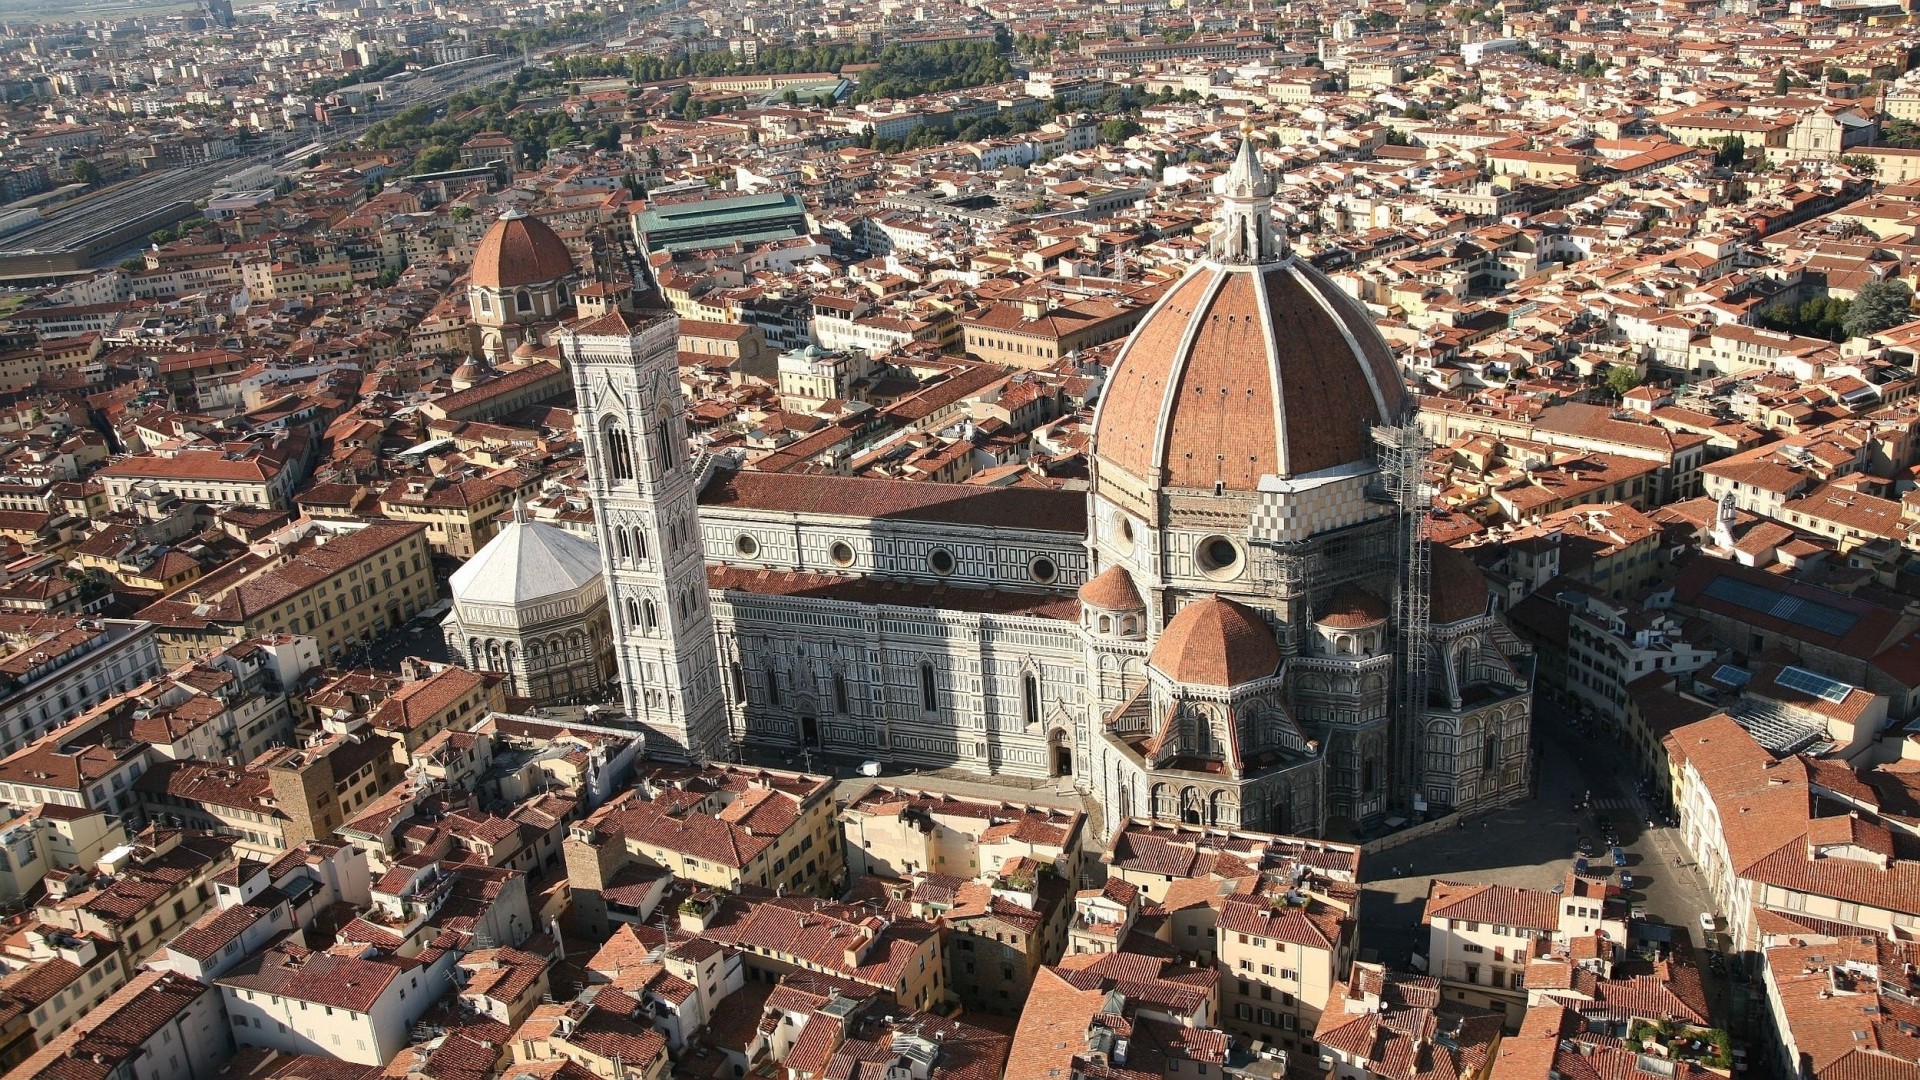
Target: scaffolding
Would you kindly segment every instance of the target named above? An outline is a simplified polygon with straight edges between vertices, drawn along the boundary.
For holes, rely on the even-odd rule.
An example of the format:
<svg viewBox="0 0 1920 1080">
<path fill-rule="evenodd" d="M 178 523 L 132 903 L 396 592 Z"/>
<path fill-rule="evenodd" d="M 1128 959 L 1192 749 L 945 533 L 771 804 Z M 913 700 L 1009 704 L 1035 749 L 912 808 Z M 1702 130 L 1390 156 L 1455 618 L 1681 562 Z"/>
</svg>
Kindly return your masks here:
<svg viewBox="0 0 1920 1080">
<path fill-rule="evenodd" d="M 1399 425 L 1375 427 L 1374 436 L 1380 452 L 1382 495 L 1394 505 L 1398 513 L 1397 548 L 1399 573 L 1394 605 L 1400 655 L 1398 697 L 1401 722 L 1395 726 L 1394 792 L 1409 811 L 1423 792 L 1423 727 L 1421 719 L 1427 705 L 1431 584 L 1429 543 L 1424 527 L 1430 502 L 1424 476 L 1425 461 L 1432 445 L 1412 414 Z"/>
</svg>

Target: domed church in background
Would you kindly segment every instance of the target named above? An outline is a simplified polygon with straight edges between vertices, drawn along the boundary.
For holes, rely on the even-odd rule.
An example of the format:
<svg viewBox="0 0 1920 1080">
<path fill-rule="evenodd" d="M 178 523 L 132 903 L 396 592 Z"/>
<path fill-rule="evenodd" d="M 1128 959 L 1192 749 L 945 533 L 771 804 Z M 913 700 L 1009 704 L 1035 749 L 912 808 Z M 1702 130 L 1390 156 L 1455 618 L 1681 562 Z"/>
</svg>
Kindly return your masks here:
<svg viewBox="0 0 1920 1080">
<path fill-rule="evenodd" d="M 1415 539 L 1426 512 L 1418 502 L 1411 408 L 1398 368 L 1363 307 L 1291 251 L 1271 220 L 1273 189 L 1248 138 L 1222 180 L 1210 252 L 1160 297 L 1119 352 L 1096 406 L 1088 487 L 952 484 L 737 469 L 691 448 L 677 364 L 677 320 L 656 299 L 584 313 L 554 331 L 574 381 L 621 700 L 655 756 L 700 759 L 782 748 L 1073 784 L 1098 802 L 1101 834 L 1128 818 L 1317 835 L 1358 833 L 1454 809 L 1484 809 L 1526 797 L 1530 784 L 1531 657 L 1506 626 L 1484 578 L 1465 555 Z M 522 218 L 502 218 L 474 264 L 474 300 L 557 311 L 570 270 L 552 232 Z M 492 639 L 455 604 L 461 649 Z"/>
<path fill-rule="evenodd" d="M 576 315 L 572 290 L 579 280 L 572 256 L 559 236 L 542 221 L 510 208 L 484 234 L 470 266 L 468 288 L 474 352 L 496 366 L 509 358 L 525 343 L 537 348 L 550 344 L 551 334 L 561 321 Z"/>
</svg>

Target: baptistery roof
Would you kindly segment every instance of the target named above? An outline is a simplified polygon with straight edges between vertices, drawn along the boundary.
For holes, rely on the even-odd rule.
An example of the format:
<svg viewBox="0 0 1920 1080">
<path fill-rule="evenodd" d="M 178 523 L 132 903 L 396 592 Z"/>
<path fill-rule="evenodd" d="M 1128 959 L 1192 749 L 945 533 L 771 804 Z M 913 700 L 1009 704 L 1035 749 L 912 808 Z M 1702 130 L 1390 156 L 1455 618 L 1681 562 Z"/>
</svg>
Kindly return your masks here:
<svg viewBox="0 0 1920 1080">
<path fill-rule="evenodd" d="M 528 520 L 518 511 L 499 533 L 451 576 L 449 584 L 456 602 L 508 605 L 525 604 L 573 592 L 602 578 L 599 549 L 590 541 L 549 523 Z"/>
</svg>

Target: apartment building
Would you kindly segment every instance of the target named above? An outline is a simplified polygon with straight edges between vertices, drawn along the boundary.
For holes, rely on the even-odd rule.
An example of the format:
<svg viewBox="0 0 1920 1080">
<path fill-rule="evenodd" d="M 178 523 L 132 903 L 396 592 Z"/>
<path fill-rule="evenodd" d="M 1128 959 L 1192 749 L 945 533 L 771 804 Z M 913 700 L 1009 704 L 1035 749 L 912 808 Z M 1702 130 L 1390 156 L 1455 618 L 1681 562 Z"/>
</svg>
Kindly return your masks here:
<svg viewBox="0 0 1920 1080">
<path fill-rule="evenodd" d="M 876 784 L 843 809 L 838 817 L 846 836 L 848 872 L 853 877 L 907 878 L 925 872 L 969 880 L 998 874 L 1008 861 L 1022 857 L 1051 867 L 1068 881 L 1077 883 L 1080 875 L 1080 843 L 1084 816 L 1079 811 L 1006 802 L 988 802 Z"/>
<path fill-rule="evenodd" d="M 1683 839 L 1707 884 L 1734 948 L 1755 949 L 1763 944 L 1762 923 L 1772 913 L 1788 920 L 1815 920 L 1894 938 L 1920 929 L 1920 862 L 1899 855 L 1891 828 L 1880 816 L 1883 798 L 1845 763 L 1773 754 L 1733 718 L 1723 713 L 1675 730 L 1666 739 Z"/>
<path fill-rule="evenodd" d="M 289 940 L 250 957 L 213 981 L 223 998 L 234 1044 L 269 1048 L 288 1054 L 314 1054 L 367 1065 L 382 1066 L 407 1045 L 411 1027 L 440 996 L 455 953 L 446 951 L 430 965 L 419 960 L 382 953 L 369 946 L 353 951 L 312 952 Z"/>
<path fill-rule="evenodd" d="M 140 620 L 77 618 L 16 618 L 6 619 L 0 629 L 9 650 L 0 660 L 0 754 L 10 754 L 80 712 L 161 672 L 153 624 Z"/>
<path fill-rule="evenodd" d="M 1509 1024 L 1517 1027 L 1527 1007 L 1526 973 L 1529 962 L 1553 942 L 1600 934 L 1615 942 L 1626 942 L 1626 904 L 1617 895 L 1610 900 L 1607 882 L 1570 872 L 1559 893 L 1497 884 L 1479 885 L 1433 879 L 1430 884 L 1422 921 L 1428 931 L 1426 971 L 1441 980 L 1449 999 L 1500 1012 Z"/>
<path fill-rule="evenodd" d="M 397 627 L 438 599 L 424 524 L 379 521 L 360 523 L 301 521 L 270 538 L 271 558 L 252 553 L 145 608 L 140 615 L 156 624 L 162 663 L 175 667 L 227 643 L 260 636 L 295 634 L 315 638 L 324 656 L 336 657 Z"/>
<path fill-rule="evenodd" d="M 617 796 L 574 825 L 564 847 L 576 921 L 586 932 L 606 933 L 610 921 L 633 921 L 642 915 L 631 903 L 622 903 L 620 886 L 655 876 L 661 869 L 686 881 L 736 892 L 747 886 L 820 894 L 837 894 L 846 874 L 841 835 L 834 813 L 831 780 L 805 774 L 721 764 L 701 768 L 657 766 L 641 777 L 636 787 Z"/>
<path fill-rule="evenodd" d="M 49 878 L 47 893 L 35 907 L 35 915 L 44 923 L 74 933 L 102 936 L 117 943 L 126 965 L 135 966 L 200 916 L 213 903 L 213 881 L 235 861 L 232 839 L 176 829 L 148 828 L 134 838 L 134 844 L 115 850 L 93 870 Z"/>
<path fill-rule="evenodd" d="M 370 732 L 326 735 L 304 746 L 272 748 L 244 766 L 192 759 L 157 762 L 134 785 L 146 817 L 233 837 L 241 853 L 269 861 L 309 840 L 328 836 L 401 781 L 404 765 L 393 738 Z"/>
<path fill-rule="evenodd" d="M 141 1080 L 193 1080 L 214 1074 L 230 1055 L 231 1048 L 221 1015 L 220 995 L 211 987 L 173 972 L 142 971 L 88 1014 L 86 1021 L 59 1034 L 7 1074 L 3 1080 L 40 1080 L 53 1076 L 137 1077 Z"/>
<path fill-rule="evenodd" d="M 0 980 L 0 999 L 10 1000 L 25 1010 L 31 1021 L 29 1038 L 19 1048 L 26 1053 L 47 1045 L 93 1011 L 126 982 L 130 973 L 115 942 L 102 936 L 72 934 L 42 926 L 29 926 L 9 941 L 4 959 L 14 969 Z"/>
<path fill-rule="evenodd" d="M 934 1009 L 951 1000 L 945 982 L 944 939 L 939 926 L 914 917 L 877 914 L 867 905 L 844 904 L 803 895 L 751 898 L 704 891 L 695 892 L 680 908 L 680 928 L 719 945 L 742 950 L 748 981 L 775 982 L 793 970 L 815 971 L 876 988 L 910 1009 Z"/>
<path fill-rule="evenodd" d="M 1319 1063 L 1328 1080 L 1387 1080 L 1408 1075 L 1405 1063 L 1409 1051 L 1418 1058 L 1415 1075 L 1469 1077 L 1495 1056 L 1503 1034 L 1506 1013 L 1445 996 L 1439 978 L 1392 970 L 1378 963 L 1355 963 L 1346 982 L 1328 1003 L 1315 1035 L 1320 1050 Z"/>
<path fill-rule="evenodd" d="M 286 510 L 291 506 L 291 493 L 299 476 L 284 448 L 263 449 L 249 443 L 239 450 L 184 450 L 164 455 L 155 453 L 138 454 L 107 465 L 95 474 L 114 510 L 128 510 L 133 504 L 136 492 L 161 492 L 196 501 Z"/>
<path fill-rule="evenodd" d="M 119 818 L 101 810 L 45 804 L 29 807 L 0 806 L 0 847 L 7 855 L 0 863 L 0 902 L 13 902 L 29 894 L 50 872 L 94 866 L 103 855 L 125 844 L 129 836 Z"/>
</svg>

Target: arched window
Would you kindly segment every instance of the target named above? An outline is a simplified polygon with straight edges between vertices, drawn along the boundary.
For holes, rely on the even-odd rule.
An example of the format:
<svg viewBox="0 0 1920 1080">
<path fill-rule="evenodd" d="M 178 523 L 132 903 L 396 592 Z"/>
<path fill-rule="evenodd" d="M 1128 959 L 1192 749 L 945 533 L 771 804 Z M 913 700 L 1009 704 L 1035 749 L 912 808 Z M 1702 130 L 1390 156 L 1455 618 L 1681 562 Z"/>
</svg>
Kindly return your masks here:
<svg viewBox="0 0 1920 1080">
<path fill-rule="evenodd" d="M 647 560 L 648 551 L 645 531 L 636 525 L 632 531 L 634 558 L 641 561 Z"/>
<path fill-rule="evenodd" d="M 1221 825 L 1230 824 L 1227 820 L 1228 810 L 1225 793 L 1216 789 L 1211 795 L 1208 813 L 1208 823 L 1212 825 Z"/>
<path fill-rule="evenodd" d="M 1501 736 L 1496 732 L 1489 732 L 1485 737 L 1483 743 L 1483 749 L 1482 772 L 1491 773 L 1497 769 L 1501 754 Z"/>
<path fill-rule="evenodd" d="M 746 699 L 744 673 L 741 665 L 737 662 L 730 663 L 731 688 L 736 702 L 744 704 Z"/>
<path fill-rule="evenodd" d="M 604 454 L 607 465 L 609 479 L 616 481 L 629 480 L 633 478 L 631 450 L 628 436 L 617 420 L 610 418 L 605 423 L 603 430 Z"/>
<path fill-rule="evenodd" d="M 922 704 L 925 711 L 932 712 L 937 710 L 938 706 L 936 673 L 933 665 L 929 662 L 922 662 L 920 666 L 920 679 Z"/>
<path fill-rule="evenodd" d="M 634 598 L 628 597 L 625 601 L 625 606 L 628 628 L 632 629 L 640 626 L 640 613 L 638 603 Z"/>
<path fill-rule="evenodd" d="M 1207 755 L 1212 753 L 1212 732 L 1209 718 L 1204 713 L 1196 713 L 1194 718 L 1195 752 L 1201 755 Z"/>
<path fill-rule="evenodd" d="M 836 711 L 843 715 L 850 714 L 847 686 L 843 674 L 835 673 L 832 679 L 832 686 Z"/>
<path fill-rule="evenodd" d="M 782 672 L 774 671 L 768 674 L 768 695 L 770 704 L 777 706 L 782 703 Z"/>
<path fill-rule="evenodd" d="M 1099 618 L 1098 623 L 1098 629 L 1100 633 L 1106 634 L 1111 632 L 1111 616 L 1102 614 Z"/>
<path fill-rule="evenodd" d="M 630 559 L 630 553 L 627 534 L 624 529 L 615 527 L 613 531 L 617 556 L 624 561 Z"/>
<path fill-rule="evenodd" d="M 491 314 L 493 310 L 491 295 L 483 292 L 478 294 L 479 305 L 479 309 L 482 313 Z"/>
<path fill-rule="evenodd" d="M 516 312 L 527 313 L 534 311 L 532 298 L 529 292 L 525 290 L 521 290 L 516 293 L 515 302 Z"/>
<path fill-rule="evenodd" d="M 642 605 L 643 621 L 644 628 L 649 632 L 657 631 L 657 612 L 654 603 L 651 599 L 646 599 Z"/>
<path fill-rule="evenodd" d="M 676 467 L 677 458 L 671 420 L 663 419 L 658 423 L 655 433 L 658 459 L 662 472 Z"/>
<path fill-rule="evenodd" d="M 1022 704 L 1024 720 L 1029 725 L 1038 724 L 1040 719 L 1040 703 L 1038 682 L 1035 675 L 1030 672 L 1022 675 Z"/>
</svg>

